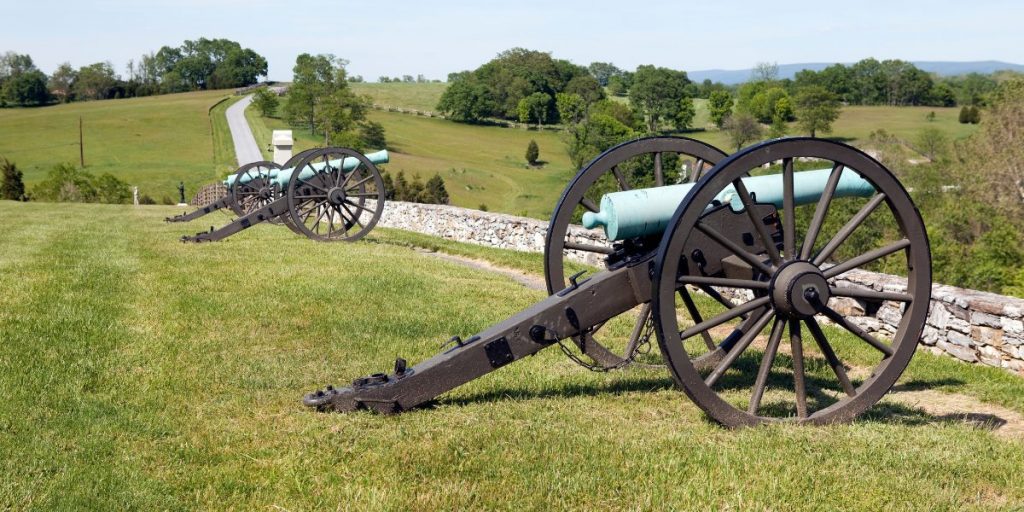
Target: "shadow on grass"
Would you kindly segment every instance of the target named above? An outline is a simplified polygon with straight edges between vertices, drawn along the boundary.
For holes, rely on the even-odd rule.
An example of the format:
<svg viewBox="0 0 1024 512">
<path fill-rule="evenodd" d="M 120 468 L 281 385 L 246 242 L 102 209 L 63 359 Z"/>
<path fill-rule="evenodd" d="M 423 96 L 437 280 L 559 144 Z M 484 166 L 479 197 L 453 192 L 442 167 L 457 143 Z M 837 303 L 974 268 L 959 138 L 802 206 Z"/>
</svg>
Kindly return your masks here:
<svg viewBox="0 0 1024 512">
<path fill-rule="evenodd" d="M 465 397 L 445 399 L 442 404 L 461 406 L 482 403 L 498 403 L 510 400 L 517 401 L 558 397 L 567 398 L 621 395 L 625 393 L 658 391 L 675 388 L 674 382 L 669 377 L 642 377 L 625 379 L 604 383 L 570 384 L 542 389 L 535 389 L 517 388 L 501 390 L 492 390 Z M 430 403 L 429 408 L 439 403 L 435 401 Z"/>
</svg>

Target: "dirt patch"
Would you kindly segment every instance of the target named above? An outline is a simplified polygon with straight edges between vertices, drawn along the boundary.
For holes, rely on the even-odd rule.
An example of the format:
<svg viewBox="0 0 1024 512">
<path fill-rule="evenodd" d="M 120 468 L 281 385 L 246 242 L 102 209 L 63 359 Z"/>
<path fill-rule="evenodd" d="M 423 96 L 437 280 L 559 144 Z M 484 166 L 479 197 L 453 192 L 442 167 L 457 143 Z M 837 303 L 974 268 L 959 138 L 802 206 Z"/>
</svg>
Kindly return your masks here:
<svg viewBox="0 0 1024 512">
<path fill-rule="evenodd" d="M 525 273 L 521 271 L 504 267 L 500 267 L 486 261 L 467 257 L 454 255 L 440 252 L 429 251 L 425 249 L 415 249 L 418 252 L 471 268 L 497 273 L 505 276 L 530 289 L 544 291 L 548 290 L 546 284 L 542 277 Z"/>
<path fill-rule="evenodd" d="M 967 395 L 929 390 L 906 390 L 897 385 L 884 399 L 919 409 L 939 420 L 957 421 L 979 428 L 989 430 L 1001 437 L 1007 438 L 1024 439 L 1024 416 L 1013 410 L 996 405 L 986 403 Z"/>
</svg>

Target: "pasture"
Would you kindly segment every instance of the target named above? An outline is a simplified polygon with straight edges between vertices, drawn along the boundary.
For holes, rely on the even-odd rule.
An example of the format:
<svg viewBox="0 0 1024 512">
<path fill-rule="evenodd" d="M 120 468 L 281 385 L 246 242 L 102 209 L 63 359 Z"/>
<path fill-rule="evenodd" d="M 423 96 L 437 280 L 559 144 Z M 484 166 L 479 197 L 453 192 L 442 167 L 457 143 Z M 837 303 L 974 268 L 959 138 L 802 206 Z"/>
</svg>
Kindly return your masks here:
<svg viewBox="0 0 1024 512">
<path fill-rule="evenodd" d="M 1014 508 L 1024 501 L 1024 439 L 1003 435 L 956 415 L 932 415 L 919 405 L 889 398 L 853 424 L 822 427 L 773 426 L 730 431 L 712 423 L 660 371 L 586 372 L 551 348 L 440 397 L 432 406 L 396 416 L 315 413 L 300 405 L 303 392 L 388 368 L 397 355 L 415 363 L 437 352 L 441 343 L 453 334 L 470 335 L 544 297 L 503 276 L 437 258 L 410 246 L 426 247 L 536 274 L 541 270 L 541 256 L 486 249 L 380 228 L 359 244 L 314 244 L 281 227 L 259 226 L 221 243 L 183 246 L 176 237 L 196 227 L 161 223 L 176 208 L 65 204 L 57 217 L 47 204 L 0 202 L 0 215 L 7 227 L 0 243 L 0 435 L 0 507 L 12 509 L 227 509 L 242 510 L 383 509 L 621 510 L 625 509 L 774 510 L 868 509 L 981 510 Z M 976 367 L 919 351 L 899 387 L 900 392 L 924 389 L 972 403 L 985 402 L 1024 414 L 1024 380 L 997 369 Z"/>
<path fill-rule="evenodd" d="M 214 137 L 211 119 L 207 114 L 209 108 L 220 100 L 231 96 L 231 91 L 205 91 L 140 98 L 81 102 L 43 107 L 0 109 L 0 155 L 14 161 L 24 173 L 24 181 L 28 189 L 43 179 L 54 165 L 64 162 L 79 163 L 78 124 L 80 117 L 83 123 L 86 170 L 96 175 L 107 173 L 140 188 L 140 194 L 147 194 L 158 200 L 164 196 L 176 199 L 178 181 L 184 181 L 189 194 L 235 167 L 230 135 Z M 213 119 L 225 129 L 222 105 L 214 111 Z M 225 169 L 226 154 L 230 154 L 230 169 Z"/>
</svg>

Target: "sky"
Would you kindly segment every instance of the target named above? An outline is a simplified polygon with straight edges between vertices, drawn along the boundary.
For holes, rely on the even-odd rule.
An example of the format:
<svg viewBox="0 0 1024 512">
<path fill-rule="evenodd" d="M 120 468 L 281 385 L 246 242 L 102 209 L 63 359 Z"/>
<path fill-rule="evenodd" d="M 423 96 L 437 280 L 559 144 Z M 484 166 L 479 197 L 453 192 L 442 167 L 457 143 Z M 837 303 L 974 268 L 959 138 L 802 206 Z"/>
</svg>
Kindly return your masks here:
<svg viewBox="0 0 1024 512">
<path fill-rule="evenodd" d="M 0 32 L 0 52 L 29 53 L 39 68 L 49 74 L 63 61 L 77 67 L 107 60 L 123 75 L 128 61 L 165 46 L 180 46 L 185 39 L 224 38 L 234 40 L 268 58 L 270 80 L 289 81 L 296 56 L 301 53 L 328 53 L 349 60 L 348 72 L 374 82 L 380 76 L 420 75 L 443 80 L 451 72 L 475 68 L 505 49 L 519 47 L 550 52 L 553 56 L 584 65 L 594 61 L 612 62 L 623 70 L 646 64 L 689 70 L 751 68 L 755 63 L 854 62 L 865 57 L 956 61 L 995 60 L 1024 64 L 1024 0 L 929 1 L 871 0 L 859 2 L 652 1 L 458 0 L 367 2 L 304 0 L 93 0 L 32 2 L 24 0 L 0 0 L 0 11 L 6 19 Z"/>
</svg>

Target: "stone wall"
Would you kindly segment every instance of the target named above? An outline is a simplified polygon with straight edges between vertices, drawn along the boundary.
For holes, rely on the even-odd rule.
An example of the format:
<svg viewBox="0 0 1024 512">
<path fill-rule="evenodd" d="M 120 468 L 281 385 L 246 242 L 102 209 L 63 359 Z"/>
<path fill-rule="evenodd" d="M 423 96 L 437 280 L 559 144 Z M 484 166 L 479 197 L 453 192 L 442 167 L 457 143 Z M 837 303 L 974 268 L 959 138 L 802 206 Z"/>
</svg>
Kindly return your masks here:
<svg viewBox="0 0 1024 512">
<path fill-rule="evenodd" d="M 1024 375 L 1024 299 L 936 284 L 933 288 L 929 315 L 921 343 L 934 353 L 945 354 L 967 362 L 1003 368 Z M 398 202 L 388 202 L 380 226 L 414 231 L 451 240 L 499 248 L 530 252 L 542 252 L 548 223 L 540 220 L 442 205 L 427 205 Z M 886 301 L 877 308 L 857 299 L 833 298 L 829 305 L 869 332 L 887 336 L 892 335 L 900 318 L 901 303 Z M 906 280 L 897 276 L 854 270 L 843 275 L 837 285 L 873 289 L 878 291 L 901 292 L 906 290 Z M 573 241 L 597 245 L 608 244 L 601 235 L 577 227 L 571 227 L 570 236 Z M 576 253 L 575 259 L 593 264 L 599 263 L 599 256 L 591 253 Z"/>
</svg>

